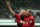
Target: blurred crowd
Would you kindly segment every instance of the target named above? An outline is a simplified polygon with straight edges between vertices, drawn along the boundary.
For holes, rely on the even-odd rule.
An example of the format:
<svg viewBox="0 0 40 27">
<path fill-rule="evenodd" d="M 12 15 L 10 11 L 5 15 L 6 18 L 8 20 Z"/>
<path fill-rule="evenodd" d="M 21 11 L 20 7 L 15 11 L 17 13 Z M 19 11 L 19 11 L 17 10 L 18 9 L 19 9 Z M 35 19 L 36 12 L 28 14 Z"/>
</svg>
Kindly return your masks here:
<svg viewBox="0 0 40 27">
<path fill-rule="evenodd" d="M 3 9 L 4 11 L 1 10 L 0 13 L 1 11 L 0 18 L 1 19 L 11 19 L 16 18 L 12 15 L 11 14 L 8 10 L 7 12 L 7 9 Z M 32 14 L 34 17 L 36 23 L 40 23 L 40 17 L 38 13 L 38 15 L 34 15 L 32 12 Z M 12 10 L 16 13 L 19 14 L 20 12 L 20 10 Z"/>
<path fill-rule="evenodd" d="M 19 14 L 21 10 L 22 9 L 26 9 L 24 10 L 31 9 L 35 9 L 33 10 L 39 9 L 40 6 L 36 3 L 38 1 L 33 2 L 35 1 L 28 1 L 16 0 L 0 0 L 0 19 L 11 19 L 16 18 L 12 16 L 14 15 L 11 15 L 10 10 L 9 12 L 7 5 L 6 7 L 6 2 L 9 1 L 10 1 L 11 7 L 15 13 Z M 36 23 L 40 23 L 40 14 L 36 14 L 36 15 L 32 13 L 32 14 L 34 17 Z M 37 4 L 37 5 L 36 6 L 36 4 Z"/>
</svg>

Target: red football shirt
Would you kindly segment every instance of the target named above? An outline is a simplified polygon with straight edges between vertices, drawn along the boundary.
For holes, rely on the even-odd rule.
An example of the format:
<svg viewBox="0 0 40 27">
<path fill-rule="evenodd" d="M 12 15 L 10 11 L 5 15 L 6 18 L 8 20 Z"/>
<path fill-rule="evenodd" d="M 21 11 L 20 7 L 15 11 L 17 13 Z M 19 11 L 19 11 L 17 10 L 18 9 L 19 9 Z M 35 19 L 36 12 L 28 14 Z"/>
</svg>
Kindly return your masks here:
<svg viewBox="0 0 40 27">
<path fill-rule="evenodd" d="M 26 17 L 24 21 L 25 21 L 25 24 L 23 24 L 23 27 L 30 27 L 30 25 L 29 18 L 26 19 Z"/>
<path fill-rule="evenodd" d="M 21 21 L 20 15 L 16 14 L 15 15 L 17 22 L 18 25 L 19 21 Z"/>
<path fill-rule="evenodd" d="M 30 21 L 30 27 L 35 27 L 35 24 L 34 17 L 32 16 L 29 17 Z"/>
<path fill-rule="evenodd" d="M 35 20 L 34 20 L 34 17 L 32 16 L 29 17 L 26 14 L 24 19 L 26 18 L 27 19 L 29 20 L 29 25 L 30 25 L 30 27 L 35 27 Z M 29 19 L 28 19 L 29 18 Z"/>
<path fill-rule="evenodd" d="M 24 15 L 24 20 L 26 22 L 26 24 L 23 24 L 23 27 L 30 27 L 30 22 L 29 21 L 31 19 L 27 18 L 27 15 Z M 27 24 L 28 23 L 28 24 Z"/>
<path fill-rule="evenodd" d="M 35 21 L 33 16 L 30 16 L 29 19 L 29 26 L 31 27 L 35 27 Z M 28 19 L 28 16 L 26 15 L 25 14 L 24 19 L 25 21 L 25 18 Z M 26 24 L 22 26 L 28 26 Z M 20 14 L 21 16 L 21 13 Z"/>
<path fill-rule="evenodd" d="M 30 23 L 28 19 L 30 18 L 26 19 L 28 17 L 24 16 L 24 20 L 25 24 L 21 24 L 24 26 L 22 27 L 29 27 L 30 25 Z M 17 25 L 21 20 L 20 15 L 16 14 L 15 15 L 15 16 L 17 20 Z"/>
</svg>

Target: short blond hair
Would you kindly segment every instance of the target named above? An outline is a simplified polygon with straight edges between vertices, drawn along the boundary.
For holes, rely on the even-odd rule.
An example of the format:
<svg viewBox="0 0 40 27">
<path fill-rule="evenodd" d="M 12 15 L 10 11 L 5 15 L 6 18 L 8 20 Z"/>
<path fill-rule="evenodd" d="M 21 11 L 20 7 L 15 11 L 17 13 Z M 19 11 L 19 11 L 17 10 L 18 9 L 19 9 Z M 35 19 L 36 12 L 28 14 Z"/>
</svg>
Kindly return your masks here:
<svg viewBox="0 0 40 27">
<path fill-rule="evenodd" d="M 24 9 L 22 10 L 21 11 L 22 14 L 26 12 L 25 11 Z"/>
</svg>

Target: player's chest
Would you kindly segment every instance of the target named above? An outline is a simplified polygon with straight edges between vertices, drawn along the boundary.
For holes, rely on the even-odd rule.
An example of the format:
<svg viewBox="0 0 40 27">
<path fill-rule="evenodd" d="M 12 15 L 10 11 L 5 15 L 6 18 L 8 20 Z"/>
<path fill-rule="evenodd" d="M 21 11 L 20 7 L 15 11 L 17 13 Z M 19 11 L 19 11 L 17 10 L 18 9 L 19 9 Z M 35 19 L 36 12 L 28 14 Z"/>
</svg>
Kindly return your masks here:
<svg viewBox="0 0 40 27">
<path fill-rule="evenodd" d="M 27 18 L 24 19 L 25 24 L 31 23 L 29 21 L 31 20 L 29 18 L 25 19 Z"/>
<path fill-rule="evenodd" d="M 25 22 L 31 20 L 29 18 L 25 17 L 24 16 L 24 20 Z"/>
</svg>

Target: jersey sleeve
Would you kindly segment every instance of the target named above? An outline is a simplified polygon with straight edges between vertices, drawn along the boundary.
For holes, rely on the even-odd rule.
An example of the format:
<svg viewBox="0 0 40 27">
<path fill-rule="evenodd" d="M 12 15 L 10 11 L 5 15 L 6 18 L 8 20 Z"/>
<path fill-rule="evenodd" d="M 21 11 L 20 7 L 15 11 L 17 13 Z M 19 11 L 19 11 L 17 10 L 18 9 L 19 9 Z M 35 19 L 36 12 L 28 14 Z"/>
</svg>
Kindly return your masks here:
<svg viewBox="0 0 40 27">
<path fill-rule="evenodd" d="M 32 19 L 32 22 L 30 26 L 33 27 L 35 27 L 35 21 L 36 20 Z"/>
<path fill-rule="evenodd" d="M 29 27 L 30 25 L 29 21 L 28 24 L 23 24 L 23 27 Z"/>
<path fill-rule="evenodd" d="M 31 25 L 33 26 L 30 27 L 35 27 L 35 21 L 33 20 Z"/>
<path fill-rule="evenodd" d="M 18 18 L 20 16 L 17 14 L 15 14 L 15 17 Z"/>
</svg>

